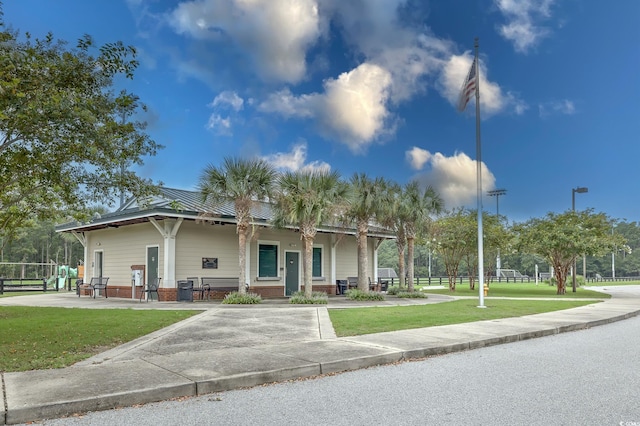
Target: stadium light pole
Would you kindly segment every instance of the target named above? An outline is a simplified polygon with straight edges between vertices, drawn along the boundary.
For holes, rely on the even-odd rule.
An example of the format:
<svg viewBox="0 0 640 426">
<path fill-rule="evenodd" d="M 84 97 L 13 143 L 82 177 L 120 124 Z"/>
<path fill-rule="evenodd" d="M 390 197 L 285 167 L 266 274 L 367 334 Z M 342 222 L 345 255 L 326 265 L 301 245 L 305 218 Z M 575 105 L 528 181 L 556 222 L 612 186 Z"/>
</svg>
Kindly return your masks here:
<svg viewBox="0 0 640 426">
<path fill-rule="evenodd" d="M 575 194 L 578 193 L 587 193 L 589 188 L 585 187 L 575 187 L 577 188 L 572 188 L 572 211 L 576 212 L 575 211 Z M 572 279 L 572 292 L 576 293 L 576 282 L 577 262 L 575 258 L 574 259 Z"/>
<path fill-rule="evenodd" d="M 496 215 L 499 221 L 500 220 L 499 213 L 499 197 L 506 194 L 507 190 L 505 189 L 496 189 L 486 192 L 490 196 L 496 196 Z M 496 264 L 496 277 L 499 283 L 500 280 L 501 266 L 500 250 L 498 247 L 497 251 Z"/>
</svg>

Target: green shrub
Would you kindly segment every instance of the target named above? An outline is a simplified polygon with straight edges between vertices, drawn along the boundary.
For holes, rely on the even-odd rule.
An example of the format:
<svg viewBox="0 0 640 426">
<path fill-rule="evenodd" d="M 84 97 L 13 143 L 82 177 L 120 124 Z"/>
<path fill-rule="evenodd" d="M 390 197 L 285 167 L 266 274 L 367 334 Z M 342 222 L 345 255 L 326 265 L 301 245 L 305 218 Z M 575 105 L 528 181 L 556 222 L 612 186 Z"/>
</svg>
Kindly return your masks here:
<svg viewBox="0 0 640 426">
<path fill-rule="evenodd" d="M 351 300 L 364 301 L 380 301 L 385 300 L 384 294 L 377 292 L 365 292 L 361 290 L 355 289 L 347 290 L 346 294 L 346 298 Z"/>
<path fill-rule="evenodd" d="M 576 275 L 576 286 L 579 287 L 584 286 L 586 285 L 586 281 L 584 277 L 580 275 Z M 545 283 L 551 286 L 555 286 L 557 285 L 557 281 L 555 277 L 553 277 L 549 279 L 551 280 L 544 280 L 543 283 Z M 572 278 L 569 274 L 566 278 L 565 285 L 567 287 L 572 287 Z"/>
<path fill-rule="evenodd" d="M 388 286 L 387 293 L 389 295 L 396 295 L 399 293 L 400 289 L 398 286 L 390 286 L 389 288 Z"/>
<path fill-rule="evenodd" d="M 396 296 L 399 298 L 427 298 L 426 294 L 419 291 L 415 291 L 411 292 L 407 291 L 399 291 Z"/>
<path fill-rule="evenodd" d="M 235 291 L 226 295 L 222 301 L 223 304 L 261 304 L 262 300 L 261 296 L 255 293 L 251 293 L 241 294 Z"/>
<path fill-rule="evenodd" d="M 289 301 L 290 304 L 328 304 L 328 297 L 326 293 L 322 292 L 313 292 L 310 298 L 306 297 L 304 292 L 300 291 L 296 291 L 291 297 Z"/>
</svg>

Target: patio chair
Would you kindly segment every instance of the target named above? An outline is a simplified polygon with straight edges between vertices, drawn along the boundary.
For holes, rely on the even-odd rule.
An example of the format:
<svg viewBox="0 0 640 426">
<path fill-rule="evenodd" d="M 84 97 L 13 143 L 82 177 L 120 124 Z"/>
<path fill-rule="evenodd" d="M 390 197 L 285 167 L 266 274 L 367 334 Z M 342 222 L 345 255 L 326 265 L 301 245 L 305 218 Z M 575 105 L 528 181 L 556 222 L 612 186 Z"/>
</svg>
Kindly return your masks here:
<svg viewBox="0 0 640 426">
<path fill-rule="evenodd" d="M 188 281 L 192 281 L 193 283 L 192 292 L 194 293 L 198 293 L 200 297 L 199 296 L 199 300 L 204 300 L 204 297 L 205 293 L 209 296 L 210 289 L 210 285 L 203 285 L 201 282 L 199 277 L 187 277 L 186 280 Z"/>
<path fill-rule="evenodd" d="M 146 296 L 147 303 L 151 298 L 152 300 L 152 293 L 156 293 L 156 301 L 159 301 L 159 296 L 158 289 L 162 278 L 160 278 L 159 277 L 155 279 L 155 282 L 149 283 L 146 288 L 147 289 L 142 290 L 140 294 L 140 299 L 139 301 L 141 302 L 143 295 L 147 295 Z"/>
<path fill-rule="evenodd" d="M 357 289 L 358 287 L 358 277 L 347 277 L 347 288 L 350 289 Z"/>
<path fill-rule="evenodd" d="M 378 285 L 379 291 L 384 292 L 386 292 L 388 289 L 389 281 L 387 280 L 383 280 L 383 279 L 379 277 L 378 280 Z"/>
</svg>

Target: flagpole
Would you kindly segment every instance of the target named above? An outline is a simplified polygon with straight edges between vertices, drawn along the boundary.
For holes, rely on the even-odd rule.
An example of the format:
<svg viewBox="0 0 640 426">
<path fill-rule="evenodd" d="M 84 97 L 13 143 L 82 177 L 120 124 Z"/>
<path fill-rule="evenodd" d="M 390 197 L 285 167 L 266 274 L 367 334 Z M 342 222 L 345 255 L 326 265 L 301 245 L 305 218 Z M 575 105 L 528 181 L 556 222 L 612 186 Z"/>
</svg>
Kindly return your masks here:
<svg viewBox="0 0 640 426">
<path fill-rule="evenodd" d="M 474 41 L 475 55 L 475 72 L 476 82 L 475 86 L 476 108 L 476 130 L 477 184 L 477 195 L 478 249 L 478 267 L 479 289 L 479 304 L 478 308 L 485 308 L 484 301 L 484 277 L 483 254 L 483 236 L 482 213 L 482 177 L 481 173 L 482 163 L 481 148 L 480 125 L 480 115 L 479 62 L 478 57 L 479 39 L 476 37 Z"/>
</svg>

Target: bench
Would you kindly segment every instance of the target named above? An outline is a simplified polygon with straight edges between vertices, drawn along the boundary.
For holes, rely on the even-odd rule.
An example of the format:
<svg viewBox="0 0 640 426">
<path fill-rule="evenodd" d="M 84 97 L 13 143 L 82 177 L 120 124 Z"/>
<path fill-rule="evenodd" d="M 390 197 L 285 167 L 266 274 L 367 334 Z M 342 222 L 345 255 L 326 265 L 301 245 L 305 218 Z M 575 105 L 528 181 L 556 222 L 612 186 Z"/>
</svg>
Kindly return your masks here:
<svg viewBox="0 0 640 426">
<path fill-rule="evenodd" d="M 96 295 L 96 290 L 104 290 L 104 295 L 107 299 L 107 285 L 109 278 L 107 277 L 92 277 L 90 283 L 86 284 L 83 283 L 82 280 L 76 280 L 76 292 L 79 298 L 81 294 L 81 289 L 89 289 L 90 293 L 90 296 L 93 295 L 94 300 Z"/>
<path fill-rule="evenodd" d="M 208 300 L 212 293 L 222 293 L 222 298 L 226 294 L 238 290 L 239 277 L 201 277 L 201 288 L 198 290 L 201 291 L 206 292 L 207 298 Z M 247 291 L 249 286 L 247 284 Z"/>
</svg>

